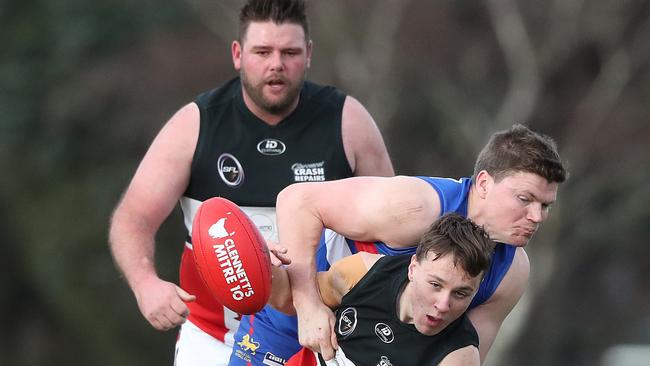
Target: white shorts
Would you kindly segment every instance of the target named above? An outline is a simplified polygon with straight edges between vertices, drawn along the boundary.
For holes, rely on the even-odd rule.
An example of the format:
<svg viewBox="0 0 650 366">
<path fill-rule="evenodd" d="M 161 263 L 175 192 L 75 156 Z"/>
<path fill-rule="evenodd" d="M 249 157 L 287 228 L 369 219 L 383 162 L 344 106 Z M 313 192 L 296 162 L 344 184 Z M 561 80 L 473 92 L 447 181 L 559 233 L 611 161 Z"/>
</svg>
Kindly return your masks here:
<svg viewBox="0 0 650 366">
<path fill-rule="evenodd" d="M 174 366 L 228 366 L 232 350 L 232 346 L 227 345 L 209 335 L 188 320 L 181 327 L 175 349 Z"/>
</svg>

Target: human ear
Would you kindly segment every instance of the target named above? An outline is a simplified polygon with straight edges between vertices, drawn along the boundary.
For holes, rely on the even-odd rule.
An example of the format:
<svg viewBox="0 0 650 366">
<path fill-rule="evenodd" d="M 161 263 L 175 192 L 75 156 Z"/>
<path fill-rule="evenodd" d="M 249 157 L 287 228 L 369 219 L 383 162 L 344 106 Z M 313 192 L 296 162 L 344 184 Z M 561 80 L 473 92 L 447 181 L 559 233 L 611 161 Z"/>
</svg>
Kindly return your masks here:
<svg viewBox="0 0 650 366">
<path fill-rule="evenodd" d="M 239 71 L 241 67 L 241 59 L 243 48 L 243 46 L 237 41 L 233 41 L 231 47 L 231 52 L 233 63 L 235 70 Z"/>
<path fill-rule="evenodd" d="M 408 277 L 409 281 L 412 281 L 414 277 L 414 275 L 415 267 L 416 267 L 418 263 L 417 262 L 416 255 L 411 256 L 411 260 L 408 269 Z"/>
<path fill-rule="evenodd" d="M 475 179 L 476 189 L 478 193 L 481 198 L 485 198 L 487 195 L 488 189 L 493 179 L 489 173 L 485 170 L 481 170 L 477 175 Z"/>
<path fill-rule="evenodd" d="M 311 62 L 312 52 L 313 48 L 313 44 L 312 40 L 310 40 L 307 42 L 306 51 L 306 57 L 307 55 L 306 66 L 308 68 L 310 68 Z"/>
</svg>

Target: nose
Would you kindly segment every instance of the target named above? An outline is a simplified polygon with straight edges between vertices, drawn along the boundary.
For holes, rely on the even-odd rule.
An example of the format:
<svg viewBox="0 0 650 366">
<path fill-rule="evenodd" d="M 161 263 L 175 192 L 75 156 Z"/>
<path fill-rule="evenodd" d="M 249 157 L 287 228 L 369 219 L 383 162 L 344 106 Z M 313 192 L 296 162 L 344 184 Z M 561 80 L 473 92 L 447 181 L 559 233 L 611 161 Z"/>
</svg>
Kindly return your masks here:
<svg viewBox="0 0 650 366">
<path fill-rule="evenodd" d="M 434 305 L 434 308 L 440 313 L 444 313 L 450 310 L 450 294 L 446 293 L 444 294 L 440 294 L 440 295 Z"/>
<path fill-rule="evenodd" d="M 541 203 L 537 202 L 534 203 L 530 205 L 529 205 L 527 213 L 527 219 L 535 223 L 541 223 L 545 218 L 545 213 L 543 208 L 542 207 Z"/>
<path fill-rule="evenodd" d="M 269 67 L 271 71 L 278 72 L 284 70 L 283 57 L 281 53 L 282 52 L 273 52 L 270 58 L 270 63 Z"/>
</svg>

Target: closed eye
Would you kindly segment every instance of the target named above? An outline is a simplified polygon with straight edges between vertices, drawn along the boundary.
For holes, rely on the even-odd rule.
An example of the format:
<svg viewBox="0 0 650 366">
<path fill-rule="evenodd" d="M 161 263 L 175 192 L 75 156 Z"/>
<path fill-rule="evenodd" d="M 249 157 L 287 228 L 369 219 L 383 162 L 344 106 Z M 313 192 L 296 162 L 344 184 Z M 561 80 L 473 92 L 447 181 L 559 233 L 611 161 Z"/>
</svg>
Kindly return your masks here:
<svg viewBox="0 0 650 366">
<path fill-rule="evenodd" d="M 521 195 L 517 197 L 521 202 L 528 203 L 532 201 L 527 197 L 525 196 L 521 196 Z"/>
</svg>

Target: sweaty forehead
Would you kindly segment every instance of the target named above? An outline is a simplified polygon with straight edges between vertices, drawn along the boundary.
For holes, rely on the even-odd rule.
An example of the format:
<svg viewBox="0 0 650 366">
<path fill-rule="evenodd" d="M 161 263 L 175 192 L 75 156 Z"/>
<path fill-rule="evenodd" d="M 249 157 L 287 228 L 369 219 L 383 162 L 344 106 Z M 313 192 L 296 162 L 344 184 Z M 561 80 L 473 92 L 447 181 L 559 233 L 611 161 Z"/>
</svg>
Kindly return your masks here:
<svg viewBox="0 0 650 366">
<path fill-rule="evenodd" d="M 434 260 L 435 254 L 428 253 L 426 260 L 423 263 L 423 274 L 428 278 L 443 282 L 452 287 L 475 287 L 480 281 L 481 276 L 473 277 L 468 273 L 459 265 L 455 263 L 455 258 L 450 254 L 439 257 Z"/>
<path fill-rule="evenodd" d="M 299 24 L 291 23 L 283 23 L 279 24 L 269 21 L 265 22 L 251 22 L 248 27 L 242 41 L 247 46 L 292 47 L 302 47 L 306 44 L 304 30 Z"/>
<path fill-rule="evenodd" d="M 540 200 L 547 201 L 555 201 L 558 187 L 558 183 L 550 182 L 543 177 L 533 173 L 525 172 L 516 172 L 505 177 L 497 184 L 502 184 L 506 187 L 515 192 L 527 192 L 533 195 Z"/>
</svg>

